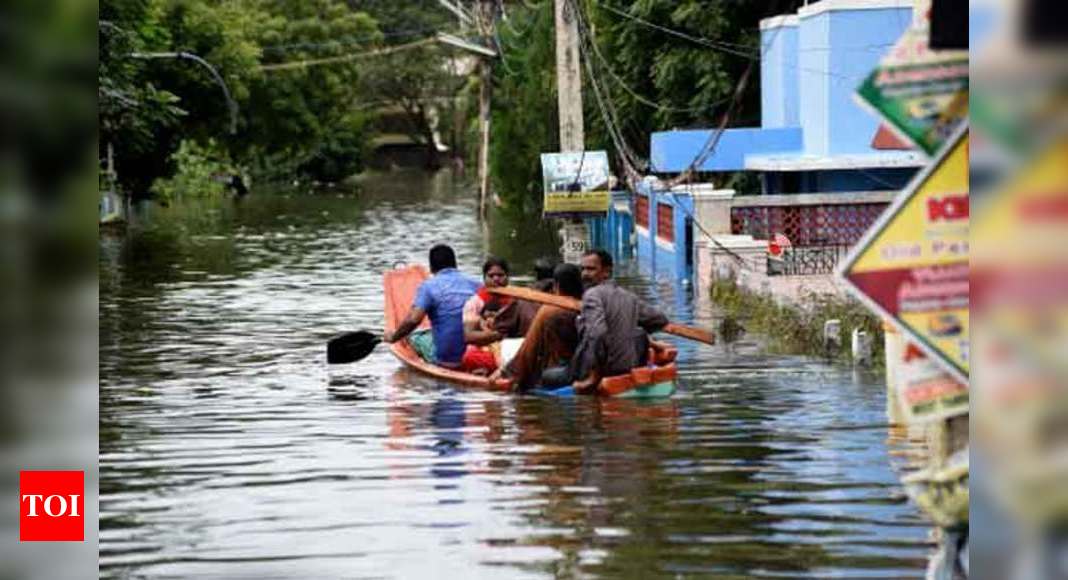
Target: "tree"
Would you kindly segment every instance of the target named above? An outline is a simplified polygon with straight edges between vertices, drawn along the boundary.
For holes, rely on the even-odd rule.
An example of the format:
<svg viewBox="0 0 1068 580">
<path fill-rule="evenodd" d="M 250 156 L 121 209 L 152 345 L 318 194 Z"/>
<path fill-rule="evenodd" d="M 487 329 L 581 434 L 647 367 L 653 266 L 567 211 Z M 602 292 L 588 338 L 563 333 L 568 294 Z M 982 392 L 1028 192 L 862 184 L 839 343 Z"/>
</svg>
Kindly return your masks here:
<svg viewBox="0 0 1068 580">
<path fill-rule="evenodd" d="M 102 0 L 99 81 L 103 137 L 116 148 L 120 176 L 127 188 L 143 195 L 155 178 L 175 171 L 172 156 L 181 141 L 192 140 L 204 146 L 212 139 L 227 157 L 262 178 L 273 179 L 298 174 L 322 181 L 335 181 L 360 170 L 368 134 L 366 114 L 357 107 L 361 63 L 347 58 L 382 42 L 375 20 L 340 0 Z M 229 135 L 230 110 L 213 77 L 202 68 L 180 59 L 140 61 L 134 53 L 189 52 L 203 58 L 219 71 L 241 111 L 236 135 Z M 329 60 L 321 66 L 271 68 L 286 63 Z"/>
<path fill-rule="evenodd" d="M 146 63 L 130 56 L 154 44 L 166 43 L 166 31 L 158 21 L 158 14 L 151 0 L 101 0 L 99 6 L 99 21 L 98 108 L 100 131 L 100 146 L 105 152 L 110 145 L 118 154 L 118 165 L 125 185 L 145 191 L 151 179 L 150 171 L 137 171 L 137 160 L 153 156 L 157 134 L 175 125 L 186 113 L 178 104 L 180 100 L 173 92 L 160 88 L 148 78 L 145 71 Z"/>
<path fill-rule="evenodd" d="M 350 0 L 351 4 L 374 15 L 383 33 L 385 47 L 398 51 L 366 61 L 361 87 L 364 100 L 377 105 L 377 109 L 382 116 L 390 114 L 392 109 L 399 112 L 404 120 L 400 128 L 415 142 L 424 146 L 427 169 L 437 169 L 440 165 L 439 153 L 434 137 L 435 129 L 447 128 L 446 135 L 460 135 L 455 126 L 457 105 L 463 106 L 465 76 L 456 70 L 456 58 L 440 46 L 422 43 L 434 37 L 437 33 L 450 31 L 454 26 L 452 17 L 434 0 L 418 0 L 407 2 L 397 2 L 393 0 Z M 454 150 L 464 144 L 457 139 L 449 139 Z M 388 127 L 383 117 L 379 129 Z M 418 44 L 417 49 L 404 48 Z"/>
<path fill-rule="evenodd" d="M 738 21 L 736 8 L 724 3 L 709 3 L 696 0 L 638 0 L 629 4 L 613 0 L 589 3 L 584 10 L 595 34 L 598 51 L 586 50 L 600 83 L 618 111 L 623 136 L 638 155 L 648 157 L 650 133 L 676 128 L 705 128 L 717 125 L 745 68 L 758 56 L 756 21 L 751 28 Z M 592 139 L 611 150 L 615 149 L 595 100 L 588 98 L 587 117 L 590 121 Z M 711 39 L 712 46 L 670 34 L 665 28 L 699 39 Z M 748 93 L 759 96 L 758 84 L 752 76 Z"/>
<path fill-rule="evenodd" d="M 623 170 L 618 165 L 621 144 L 640 158 L 648 158 L 650 137 L 653 132 L 688 127 L 713 127 L 718 125 L 741 75 L 749 66 L 759 66 L 759 19 L 796 8 L 797 0 L 775 3 L 746 0 L 735 2 L 706 2 L 699 0 L 574 0 L 582 16 L 584 113 L 587 149 L 608 149 L 619 176 Z M 501 36 L 504 66 L 497 68 L 494 119 L 493 176 L 503 198 L 530 208 L 536 207 L 541 194 L 538 153 L 557 150 L 556 99 L 554 77 L 555 58 L 551 0 L 536 5 L 514 8 Z M 754 73 L 750 78 L 742 103 L 730 120 L 730 125 L 752 125 L 759 119 L 759 75 Z M 611 136 L 602 107 L 608 111 L 622 144 Z"/>
<path fill-rule="evenodd" d="M 495 98 L 493 111 L 490 167 L 493 181 L 500 197 L 510 206 L 518 210 L 533 211 L 540 209 L 542 188 L 539 153 L 558 150 L 558 117 L 556 95 L 553 3 L 546 0 L 533 8 L 513 10 L 508 22 L 501 25 L 501 64 L 494 69 Z"/>
<path fill-rule="evenodd" d="M 427 169 L 436 169 L 440 166 L 439 153 L 434 137 L 434 124 L 442 118 L 439 105 L 451 101 L 463 86 L 465 79 L 449 73 L 446 67 L 448 62 L 439 47 L 426 47 L 377 58 L 369 67 L 361 82 L 364 94 L 373 101 L 395 106 L 403 113 L 405 119 L 404 130 L 411 138 L 425 147 Z"/>
<path fill-rule="evenodd" d="M 259 173 L 272 178 L 297 172 L 322 181 L 337 181 L 361 169 L 366 130 L 366 118 L 357 108 L 363 61 L 343 59 L 368 50 L 381 41 L 382 37 L 373 18 L 365 13 L 354 11 L 342 0 L 270 0 L 265 3 L 273 18 L 259 36 L 264 64 L 338 60 L 312 66 L 260 71 L 251 81 L 247 114 L 248 124 L 242 138 L 246 148 L 240 156 L 253 160 Z"/>
</svg>

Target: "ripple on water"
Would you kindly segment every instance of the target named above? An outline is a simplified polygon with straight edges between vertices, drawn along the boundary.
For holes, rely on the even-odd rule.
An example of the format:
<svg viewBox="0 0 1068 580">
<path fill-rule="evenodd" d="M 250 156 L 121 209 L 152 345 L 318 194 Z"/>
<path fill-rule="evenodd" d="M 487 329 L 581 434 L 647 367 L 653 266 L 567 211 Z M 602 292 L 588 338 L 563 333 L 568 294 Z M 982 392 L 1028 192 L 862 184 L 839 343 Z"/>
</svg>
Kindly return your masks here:
<svg viewBox="0 0 1068 580">
<path fill-rule="evenodd" d="M 470 191 L 442 181 L 402 175 L 364 184 L 358 195 L 253 195 L 236 205 L 212 199 L 160 211 L 121 240 L 101 240 L 100 564 L 103 576 L 396 577 L 499 575 L 514 577 L 706 574 L 728 577 L 921 577 L 928 551 L 928 529 L 901 493 L 894 470 L 905 466 L 909 443 L 887 433 L 880 380 L 803 358 L 764 356 L 753 341 L 725 350 L 680 344 L 681 391 L 669 401 L 557 401 L 460 390 L 404 372 L 383 348 L 358 364 L 327 368 L 322 343 L 338 330 L 381 327 L 381 272 L 399 261 L 421 262 L 430 244 L 452 243 L 465 270 L 474 274 L 486 246 Z M 682 320 L 709 317 L 695 310 L 687 289 L 647 281 L 622 263 L 622 282 Z M 491 247 L 507 256 L 534 256 L 540 250 L 489 236 Z"/>
</svg>

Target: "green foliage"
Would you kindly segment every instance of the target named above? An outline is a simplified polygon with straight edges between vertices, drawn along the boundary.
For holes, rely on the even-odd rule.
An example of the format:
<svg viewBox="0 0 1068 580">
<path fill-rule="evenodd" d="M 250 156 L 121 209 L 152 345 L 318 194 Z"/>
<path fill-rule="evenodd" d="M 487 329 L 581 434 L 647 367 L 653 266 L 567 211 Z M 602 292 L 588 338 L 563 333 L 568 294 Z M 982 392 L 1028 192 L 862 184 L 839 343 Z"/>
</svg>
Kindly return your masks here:
<svg viewBox="0 0 1068 580">
<path fill-rule="evenodd" d="M 432 118 L 436 114 L 438 120 L 452 121 L 441 112 L 451 112 L 451 107 L 441 105 L 451 103 L 463 86 L 463 79 L 450 74 L 446 67 L 448 62 L 443 52 L 437 47 L 423 47 L 380 57 L 368 62 L 361 87 L 365 97 L 382 105 L 382 110 L 395 110 L 402 120 L 403 131 L 414 141 L 426 147 L 428 168 L 436 169 L 438 165 L 438 152 L 434 142 Z"/>
<path fill-rule="evenodd" d="M 532 9 L 512 11 L 508 24 L 502 25 L 500 34 L 502 59 L 494 69 L 494 86 L 490 159 L 491 175 L 499 195 L 509 208 L 530 211 L 540 208 L 542 187 L 539 153 L 558 150 L 558 118 L 555 76 L 554 17 L 552 2 L 542 2 Z"/>
<path fill-rule="evenodd" d="M 353 175 L 362 169 L 367 147 L 366 130 L 368 117 L 356 112 L 352 112 L 344 116 L 331 131 L 327 132 L 310 151 L 311 155 L 302 159 L 300 165 L 290 173 L 313 176 L 320 181 L 335 183 Z M 274 177 L 281 177 L 276 170 L 272 172 L 265 167 L 261 173 Z"/>
<path fill-rule="evenodd" d="M 755 0 L 732 2 L 707 2 L 700 0 L 576 0 L 597 50 L 584 43 L 583 53 L 592 65 L 599 89 L 615 111 L 617 124 L 628 149 L 647 159 L 651 133 L 675 128 L 712 127 L 718 125 L 741 75 L 758 56 L 758 20 L 773 13 L 788 12 L 797 2 L 766 3 Z M 557 150 L 553 2 L 511 8 L 509 24 L 502 25 L 501 41 L 504 58 L 495 72 L 492 175 L 501 195 L 513 204 L 533 206 L 541 194 L 538 153 Z M 587 70 L 583 64 L 583 100 L 587 149 L 606 149 L 615 165 L 621 155 L 610 134 Z M 753 73 L 740 108 L 730 122 L 734 125 L 755 124 L 759 117 L 759 75 Z M 699 39 L 691 41 L 639 22 L 635 18 Z"/>
<path fill-rule="evenodd" d="M 586 11 L 596 33 L 596 42 L 604 61 L 593 56 L 599 82 L 613 103 L 618 114 L 620 130 L 629 147 L 642 157 L 648 157 L 650 133 L 678 128 L 710 128 L 718 125 L 738 81 L 753 59 L 743 56 L 758 54 L 757 20 L 764 6 L 750 0 L 729 3 L 694 0 L 637 0 L 629 3 L 616 0 L 588 1 Z M 586 99 L 586 117 L 589 127 L 587 141 L 615 152 L 616 147 L 610 138 L 601 112 L 593 99 Z M 747 92 L 750 104 L 732 120 L 732 124 L 749 124 L 758 119 L 759 109 L 755 104 L 759 97 L 757 74 L 751 77 Z M 634 20 L 638 19 L 699 39 L 710 39 L 714 46 L 688 40 Z M 629 14 L 636 19 L 626 18 L 617 12 Z M 655 102 L 655 107 L 641 101 Z"/>
<path fill-rule="evenodd" d="M 321 181 L 338 181 L 362 169 L 373 127 L 363 102 L 378 97 L 365 91 L 367 71 L 386 72 L 408 68 L 420 72 L 406 75 L 405 91 L 425 94 L 428 86 L 445 92 L 450 87 L 428 71 L 439 72 L 440 56 L 427 59 L 394 59 L 389 70 L 357 55 L 397 40 L 411 40 L 397 34 L 383 35 L 379 25 L 427 29 L 438 24 L 442 9 L 422 6 L 428 13 L 420 14 L 413 3 L 347 0 L 100 0 L 100 46 L 98 74 L 102 152 L 108 143 L 114 147 L 118 172 L 124 188 L 136 195 L 146 192 L 150 183 L 183 163 L 170 160 L 183 142 L 214 143 L 222 154 L 269 180 L 299 176 Z M 177 58 L 134 58 L 135 53 L 153 54 L 186 52 L 201 56 L 219 72 L 240 110 L 237 135 L 229 135 L 230 111 L 222 89 L 207 69 L 189 60 Z M 271 66 L 303 62 L 321 64 L 275 68 Z M 384 19 L 382 24 L 362 9 L 366 6 Z"/>
<path fill-rule="evenodd" d="M 111 144 L 117 148 L 120 158 L 149 154 L 157 145 L 154 138 L 158 131 L 174 126 L 186 113 L 178 104 L 180 100 L 173 92 L 160 88 L 148 79 L 145 73 L 146 60 L 131 58 L 132 53 L 149 51 L 152 45 L 166 42 L 166 32 L 160 25 L 158 12 L 149 0 L 101 0 L 100 7 L 98 84 L 98 107 L 101 147 Z"/>
<path fill-rule="evenodd" d="M 359 97 L 358 87 L 363 62 L 350 61 L 315 66 L 260 72 L 252 79 L 246 113 L 247 125 L 239 141 L 244 144 L 241 157 L 260 160 L 284 158 L 292 171 L 322 181 L 337 181 L 339 173 L 355 173 L 360 167 L 360 154 L 363 148 L 361 135 L 362 123 L 353 118 L 352 110 Z M 335 58 L 366 50 L 381 37 L 374 20 L 365 13 L 353 11 L 341 0 L 271 0 L 265 4 L 270 8 L 273 19 L 260 34 L 264 47 L 264 64 Z M 346 143 L 355 146 L 342 156 L 333 148 Z M 329 174 L 318 173 L 325 168 Z"/>
<path fill-rule="evenodd" d="M 827 294 L 809 294 L 802 299 L 803 307 L 779 303 L 769 294 L 760 294 L 741 287 L 734 282 L 721 280 L 714 283 L 711 290 L 712 299 L 722 311 L 724 318 L 721 327 L 734 328 L 739 324 L 748 331 L 765 336 L 769 350 L 780 353 L 826 355 L 846 360 L 851 356 L 851 332 L 856 328 L 866 331 L 873 339 L 873 361 L 882 365 L 884 344 L 882 323 L 858 301 Z M 824 351 L 823 340 L 824 321 L 838 318 L 841 322 L 838 350 L 828 353 Z"/>
<path fill-rule="evenodd" d="M 192 140 L 183 140 L 172 157 L 177 169 L 172 177 L 157 179 L 153 186 L 153 191 L 160 201 L 168 202 L 183 196 L 201 197 L 222 195 L 226 190 L 226 180 L 237 171 L 227 155 L 213 139 L 203 146 Z"/>
</svg>

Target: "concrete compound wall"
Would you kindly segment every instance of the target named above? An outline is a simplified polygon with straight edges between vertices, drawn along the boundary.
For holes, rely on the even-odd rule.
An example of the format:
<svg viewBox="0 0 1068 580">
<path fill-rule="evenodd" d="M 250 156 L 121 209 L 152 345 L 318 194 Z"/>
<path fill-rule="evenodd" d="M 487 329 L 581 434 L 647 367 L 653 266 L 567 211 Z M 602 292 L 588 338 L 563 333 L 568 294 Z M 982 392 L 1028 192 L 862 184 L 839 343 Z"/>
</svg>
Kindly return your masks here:
<svg viewBox="0 0 1068 580">
<path fill-rule="evenodd" d="M 767 243 L 763 240 L 757 240 L 749 236 L 722 235 L 710 240 L 701 240 L 696 244 L 695 279 L 695 293 L 703 298 L 708 296 L 715 281 L 725 279 L 734 280 L 742 287 L 757 293 L 770 294 L 780 301 L 800 305 L 808 294 L 830 294 L 845 297 L 845 285 L 831 274 L 791 276 L 770 276 L 767 272 Z"/>
</svg>

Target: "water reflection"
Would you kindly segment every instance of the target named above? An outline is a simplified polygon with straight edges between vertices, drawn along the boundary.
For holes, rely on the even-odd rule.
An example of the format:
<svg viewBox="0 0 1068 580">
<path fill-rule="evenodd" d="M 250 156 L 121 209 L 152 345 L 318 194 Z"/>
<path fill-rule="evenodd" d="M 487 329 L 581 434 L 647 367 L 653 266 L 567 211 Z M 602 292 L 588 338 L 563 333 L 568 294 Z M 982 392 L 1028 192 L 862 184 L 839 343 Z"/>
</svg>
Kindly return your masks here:
<svg viewBox="0 0 1068 580">
<path fill-rule="evenodd" d="M 471 274 L 486 251 L 473 193 L 442 175 L 431 181 L 414 174 L 364 182 L 355 191 L 249 197 L 236 205 L 222 199 L 147 210 L 125 237 L 102 237 L 100 265 L 101 568 L 103 576 L 402 577 L 495 575 L 647 577 L 688 573 L 742 577 L 921 576 L 929 550 L 928 529 L 902 495 L 893 470 L 916 452 L 905 433 L 887 437 L 881 379 L 801 358 L 766 357 L 755 342 L 740 341 L 731 352 L 679 342 L 682 376 L 679 395 L 664 401 L 545 399 L 457 389 L 408 372 L 383 348 L 358 364 L 327 367 L 323 344 L 335 332 L 381 325 L 381 271 L 399 260 L 420 262 L 432 242 L 450 242 Z M 551 235 L 498 215 L 488 244 L 525 270 L 536 257 L 552 252 Z M 623 265 L 622 281 L 681 320 L 700 316 L 669 282 L 650 283 Z"/>
</svg>

